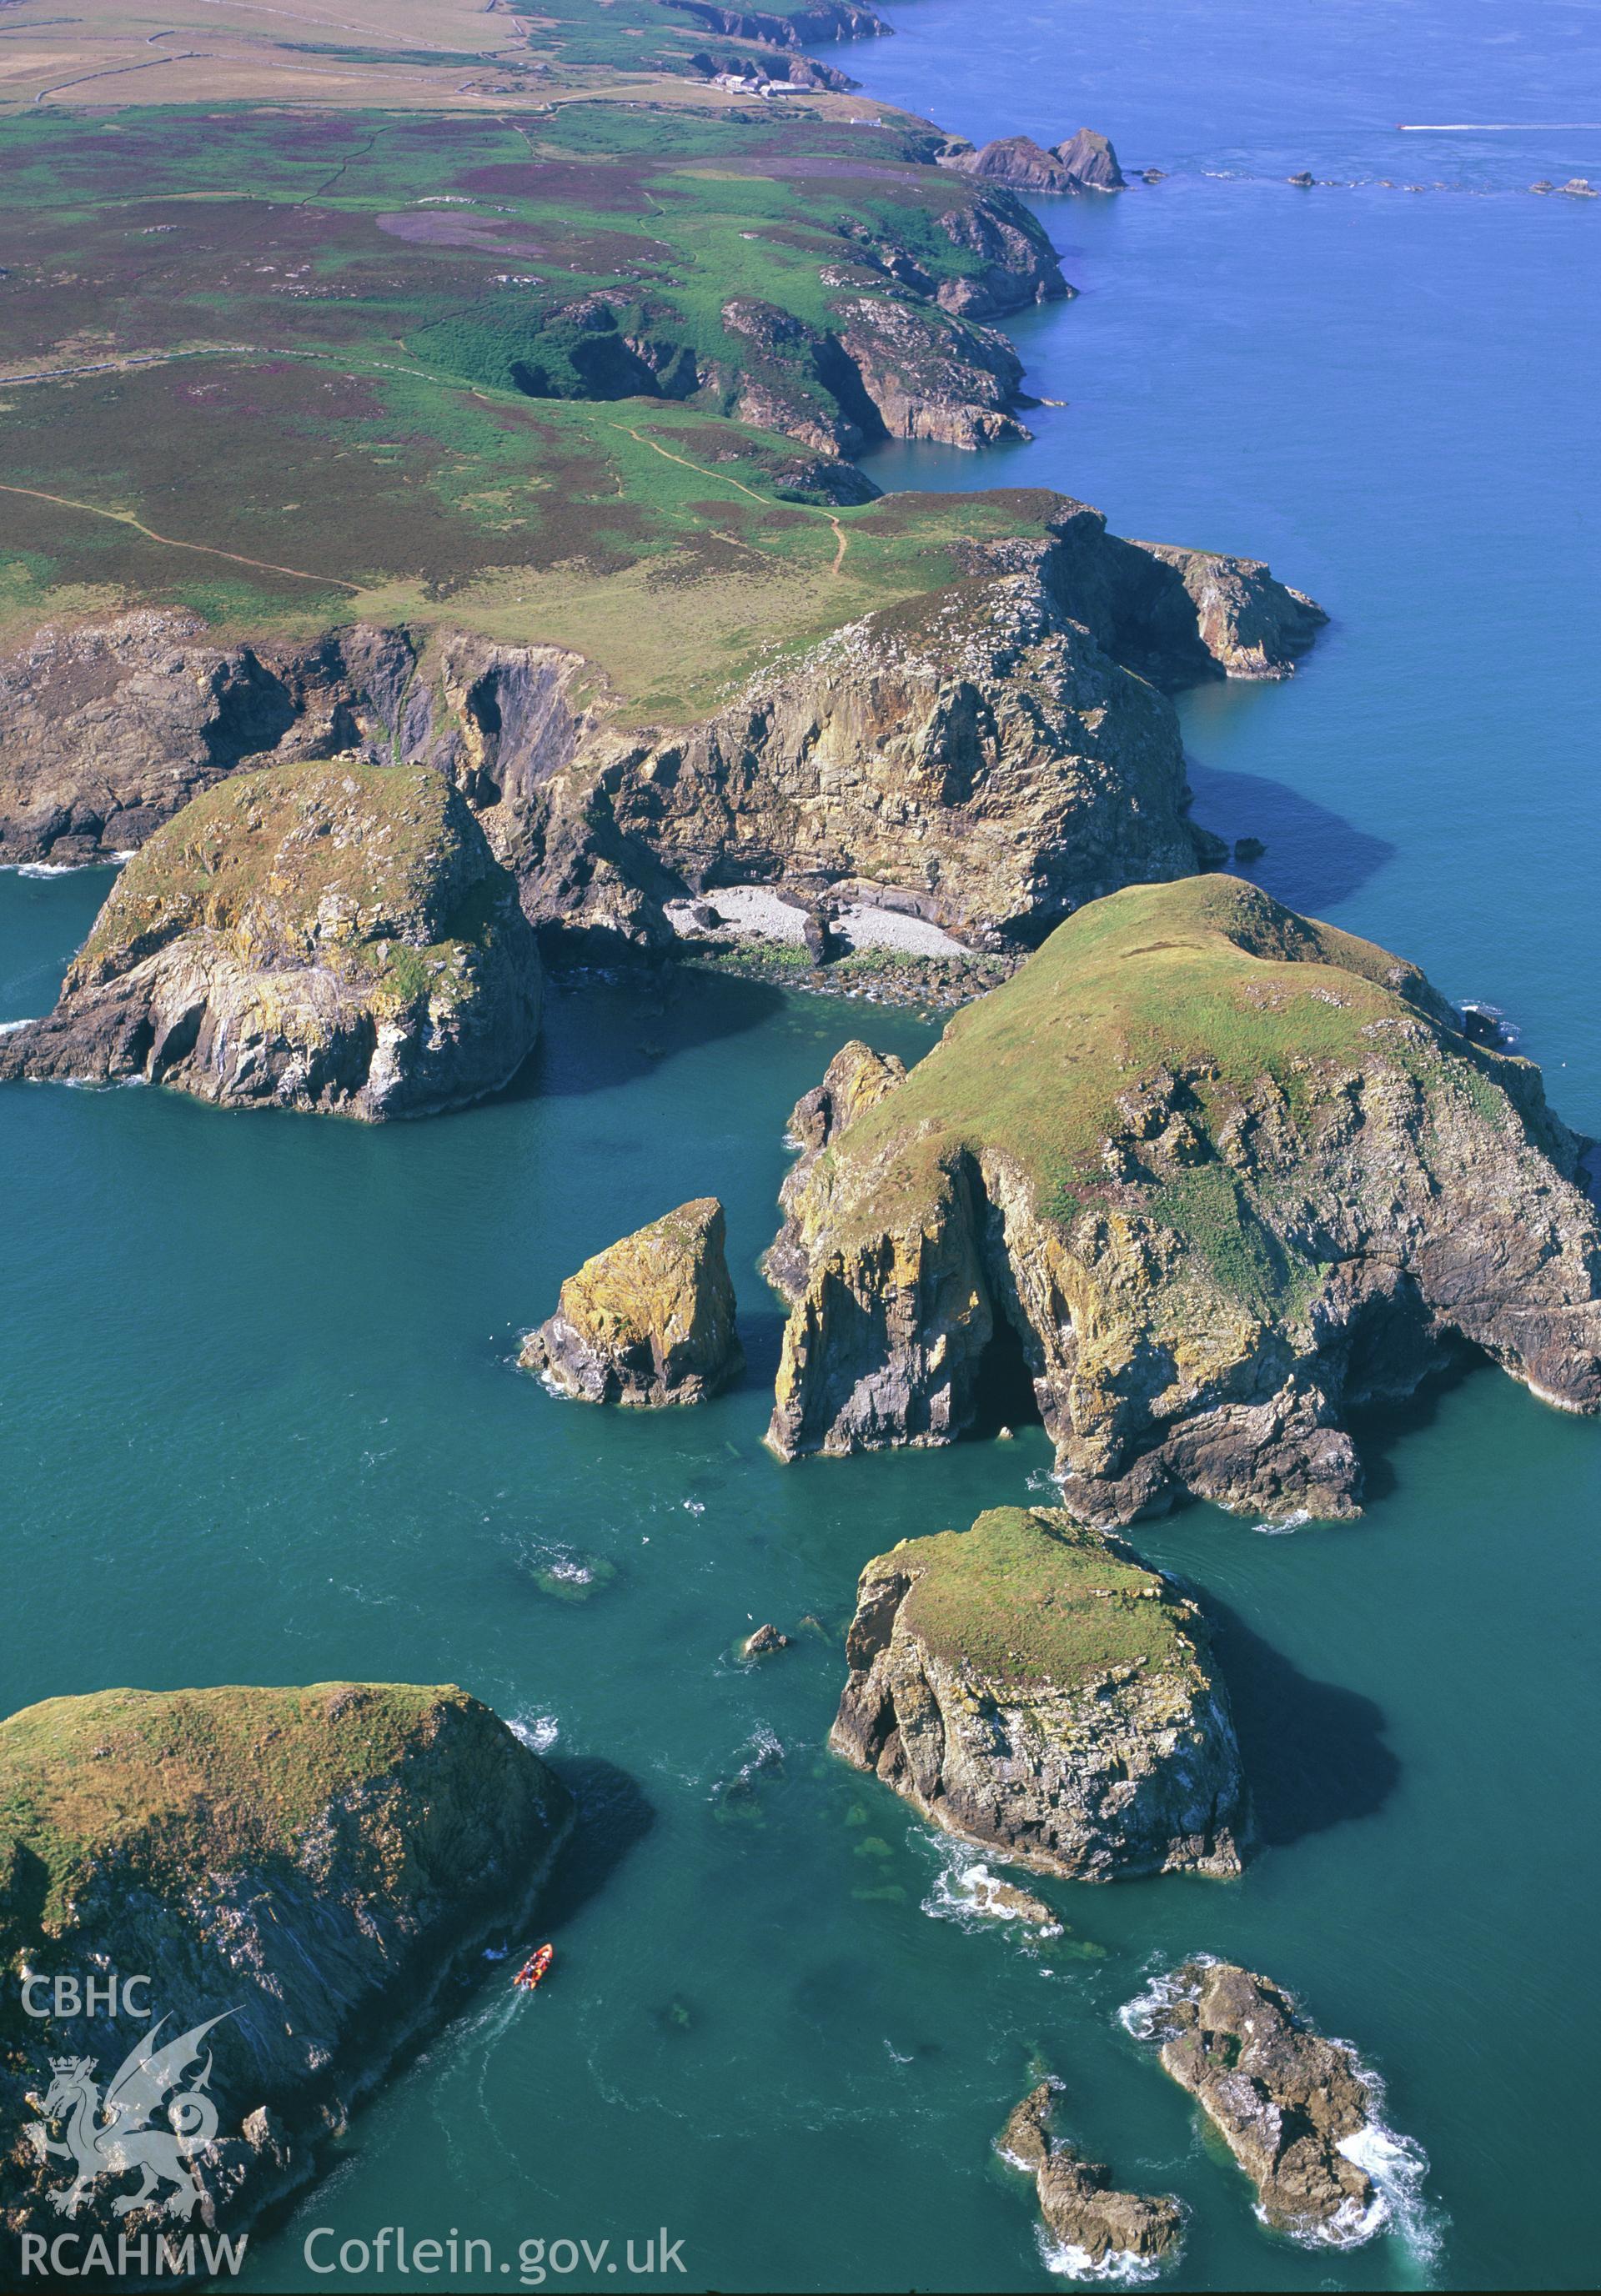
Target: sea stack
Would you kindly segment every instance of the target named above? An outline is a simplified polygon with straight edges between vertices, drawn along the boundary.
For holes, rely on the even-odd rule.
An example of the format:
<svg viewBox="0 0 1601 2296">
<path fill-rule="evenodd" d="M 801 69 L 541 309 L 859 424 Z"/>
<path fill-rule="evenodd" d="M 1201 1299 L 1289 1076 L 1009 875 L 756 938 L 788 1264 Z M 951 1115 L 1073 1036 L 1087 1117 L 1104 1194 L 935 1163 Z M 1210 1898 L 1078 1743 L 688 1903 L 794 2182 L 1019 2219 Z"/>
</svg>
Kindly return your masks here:
<svg viewBox="0 0 1601 2296">
<path fill-rule="evenodd" d="M 466 800 L 439 774 L 422 765 L 381 767 L 340 759 L 242 772 L 193 798 L 128 863 L 68 972 L 53 1013 L 0 1037 L 0 1077 L 161 1083 L 228 1107 L 275 1107 L 375 1120 L 438 1112 L 478 1099 L 508 1083 L 533 1048 L 541 1019 L 541 971 L 535 935 Z"/>
<path fill-rule="evenodd" d="M 1358 1513 L 1363 1480 L 1347 1416 L 1360 1403 L 1408 1396 L 1433 1372 L 1474 1350 L 1566 1410 L 1601 1409 L 1601 1225 L 1580 1181 L 1581 1144 L 1551 1112 L 1532 1064 L 1478 1042 L 1415 966 L 1371 944 L 1295 914 L 1244 880 L 1217 875 L 1132 888 L 1081 908 L 1008 981 L 956 1017 L 933 1052 L 834 1137 L 791 1190 L 768 1272 L 791 1304 L 768 1441 L 783 1456 L 948 1442 L 973 1423 L 982 1374 L 1006 1381 L 1005 1416 L 1038 1415 L 1055 1441 L 1064 1502 L 1080 1520 L 1122 1523 L 1189 1493 L 1269 1521 Z"/>
<path fill-rule="evenodd" d="M 1205 1629 L 1195 1608 L 1112 1540 L 1053 1511 L 1001 1507 L 981 1515 L 969 1530 L 907 1540 L 866 1566 L 846 1645 L 850 1671 L 829 1744 L 856 1767 L 874 1772 L 946 1832 L 1039 1871 L 1093 1881 L 1177 1870 L 1227 1875 L 1239 1871 L 1244 1786 L 1226 1695 L 1212 1669 Z"/>
<path fill-rule="evenodd" d="M 1113 146 L 1107 135 L 1088 128 L 1080 128 L 1071 138 L 1053 147 L 1053 154 L 1071 179 L 1076 190 L 1112 193 L 1127 187 Z"/>
<path fill-rule="evenodd" d="M 557 1310 L 524 1340 L 519 1361 L 554 1391 L 577 1400 L 646 1407 L 694 1404 L 706 1400 L 736 1378 L 744 1363 L 736 1332 L 735 1295 L 727 1263 L 725 1211 L 717 1198 L 688 1201 L 591 1258 L 562 1285 Z"/>
</svg>

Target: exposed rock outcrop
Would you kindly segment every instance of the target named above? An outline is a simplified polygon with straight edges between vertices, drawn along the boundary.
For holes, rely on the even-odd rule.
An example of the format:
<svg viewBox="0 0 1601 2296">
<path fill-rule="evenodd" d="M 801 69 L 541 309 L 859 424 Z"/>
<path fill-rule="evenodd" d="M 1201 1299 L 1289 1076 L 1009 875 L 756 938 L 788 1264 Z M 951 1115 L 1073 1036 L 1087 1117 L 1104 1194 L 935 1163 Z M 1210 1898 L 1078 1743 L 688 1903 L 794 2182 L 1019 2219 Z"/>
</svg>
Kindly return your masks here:
<svg viewBox="0 0 1601 2296">
<path fill-rule="evenodd" d="M 669 947 L 664 902 L 738 882 L 797 886 L 813 901 L 829 885 L 857 879 L 960 933 L 1036 938 L 1073 905 L 1119 884 L 1192 870 L 1197 839 L 1183 818 L 1183 758 L 1176 717 L 1157 691 L 1209 676 L 1282 673 L 1322 617 L 1257 564 L 1120 540 L 1088 506 L 1040 491 L 996 498 L 1016 522 L 1011 537 L 963 545 L 967 578 L 873 614 L 751 679 L 735 699 L 702 724 L 670 729 L 630 726 L 579 654 L 551 644 L 514 645 L 444 628 L 428 639 L 358 625 L 309 644 L 218 647 L 183 616 L 144 614 L 39 636 L 0 663 L 0 861 L 89 861 L 141 843 L 189 797 L 240 767 L 351 750 L 367 762 L 426 761 L 456 783 L 516 877 L 533 922 Z"/>
<path fill-rule="evenodd" d="M 850 1672 L 829 1744 L 858 1767 L 873 1771 L 944 1830 L 1041 1871 L 1094 1881 L 1166 1871 L 1238 1872 L 1244 1787 L 1232 1724 L 1197 1610 L 1111 1540 L 1058 1513 L 1008 1507 L 983 1513 L 969 1530 L 905 1541 L 864 1570 L 846 1649 Z"/>
<path fill-rule="evenodd" d="M 926 440 L 967 449 L 1032 436 L 1011 410 L 1022 381 L 1023 364 L 1009 338 L 994 328 L 906 301 L 863 296 L 836 305 L 839 343 L 875 414 L 881 436 Z"/>
<path fill-rule="evenodd" d="M 555 1391 L 579 1400 L 648 1407 L 702 1402 L 736 1378 L 744 1363 L 736 1333 L 735 1297 L 727 1263 L 725 1211 L 715 1197 L 687 1202 L 591 1258 L 562 1284 L 557 1312 L 525 1338 L 519 1360 Z"/>
<path fill-rule="evenodd" d="M 130 862 L 68 972 L 54 1013 L 0 1037 L 0 1076 L 161 1083 L 228 1106 L 266 1105 L 375 1119 L 433 1113 L 497 1090 L 521 1068 L 538 1034 L 542 974 L 534 935 L 469 806 L 440 776 L 422 767 L 374 767 L 341 761 L 272 767 L 235 777 L 199 795 Z"/>
<path fill-rule="evenodd" d="M 1196 867 L 1197 844 L 1186 818 L 1183 751 L 1172 708 L 1151 685 L 1121 668 L 1064 609 L 1036 570 L 974 578 L 844 627 L 800 660 L 752 680 L 739 698 L 707 724 L 646 743 L 622 744 L 595 770 L 551 780 L 536 811 L 508 819 L 497 842 L 526 885 L 537 879 L 534 914 L 571 923 L 595 922 L 647 937 L 664 897 L 733 883 L 829 882 L 853 877 L 911 892 L 932 921 L 967 937 L 1035 937 L 1079 902 L 1136 878 L 1179 876 Z"/>
<path fill-rule="evenodd" d="M 1082 910 L 1008 981 L 953 1021 L 936 1051 L 830 1143 L 785 1201 L 789 1218 L 768 1270 L 791 1301 L 769 1440 L 781 1455 L 948 1441 L 971 1423 L 985 1355 L 998 1334 L 1020 1352 L 1075 1513 L 1122 1522 L 1187 1492 L 1274 1521 L 1357 1512 L 1362 1479 L 1346 1415 L 1364 1400 L 1405 1397 L 1466 1344 L 1563 1408 L 1601 1409 L 1601 1230 L 1579 1182 L 1580 1145 L 1548 1110 L 1536 1068 L 1476 1044 L 1417 970 L 1367 942 L 1297 916 L 1242 881 L 1219 876 L 1131 889 Z"/>
<path fill-rule="evenodd" d="M 1056 2095 L 1055 2085 L 1047 2079 L 1014 2107 L 996 2146 L 1004 2160 L 1033 2178 L 1046 2228 L 1076 2276 L 1111 2277 L 1119 2270 L 1171 2258 L 1182 2230 L 1182 2210 L 1172 2196 L 1147 2197 L 1111 2188 L 1109 2170 L 1055 2139 L 1050 2132 Z"/>
<path fill-rule="evenodd" d="M 1076 188 L 1074 178 L 1059 156 L 1022 134 L 994 139 L 973 152 L 959 156 L 949 164 L 982 180 L 1035 193 L 1068 193 Z"/>
<path fill-rule="evenodd" d="M 458 1689 L 327 1683 L 308 1688 L 108 1693 L 45 1702 L 0 1723 L 0 1955 L 12 2002 L 24 1974 L 43 1979 L 35 2000 L 51 2005 L 54 1975 L 146 1974 L 146 1993 L 93 2014 L 7 2015 L 0 2042 L 6 2229 L 54 2235 L 75 2163 L 66 2153 L 70 2126 L 91 2146 L 111 2128 L 103 2103 L 126 2058 L 159 2030 L 164 2047 L 191 2035 L 166 2084 L 193 2100 L 177 2125 L 201 2140 L 186 2169 L 171 2137 L 165 2093 L 149 2099 L 150 2172 L 141 2176 L 137 2119 L 124 2115 L 125 2168 L 113 2147 L 71 2219 L 80 2266 L 93 2234 L 139 2236 L 242 2227 L 316 2173 L 318 2152 L 401 2049 L 443 2006 L 447 1988 L 489 1940 L 521 1924 L 572 1822 L 563 1786 L 490 1710 Z"/>
<path fill-rule="evenodd" d="M 1359 2158 L 1361 2138 L 1377 2121 L 1378 2085 L 1347 2043 L 1325 2039 L 1309 2029 L 1288 1996 L 1268 1980 L 1226 1962 L 1201 1957 L 1182 1966 L 1123 2013 L 1133 2031 L 1160 2042 L 1162 2065 L 1198 2101 L 1258 2191 L 1260 2216 L 1276 2230 L 1346 2244 L 1381 2229 L 1389 2210 Z"/>
<path fill-rule="evenodd" d="M 1116 192 L 1127 186 L 1112 143 L 1103 133 L 1080 127 L 1072 137 L 1052 147 L 1053 154 L 1072 180 L 1073 189 L 1100 192 Z"/>
</svg>

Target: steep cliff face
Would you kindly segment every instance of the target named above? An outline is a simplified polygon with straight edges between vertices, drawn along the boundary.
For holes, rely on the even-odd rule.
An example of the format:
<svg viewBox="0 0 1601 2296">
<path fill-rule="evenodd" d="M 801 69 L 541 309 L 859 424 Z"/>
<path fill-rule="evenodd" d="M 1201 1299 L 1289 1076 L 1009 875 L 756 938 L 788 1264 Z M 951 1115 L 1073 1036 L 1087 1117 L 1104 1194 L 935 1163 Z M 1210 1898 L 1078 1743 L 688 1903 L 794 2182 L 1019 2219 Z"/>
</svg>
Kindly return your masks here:
<svg viewBox="0 0 1601 2296">
<path fill-rule="evenodd" d="M 1132 2031 L 1160 2043 L 1162 2066 L 1197 2100 L 1257 2190 L 1259 2214 L 1275 2230 L 1340 2246 L 1352 2245 L 1383 2229 L 1391 2211 L 1359 2159 L 1362 2140 L 1378 2123 L 1379 2083 L 1364 2070 L 1351 2045 L 1317 2035 L 1277 1984 L 1237 1965 L 1202 1956 L 1162 1980 L 1122 2013 Z"/>
<path fill-rule="evenodd" d="M 735 1296 L 727 1262 L 725 1214 L 717 1198 L 702 1198 L 685 1204 L 590 1259 L 562 1284 L 557 1312 L 524 1339 L 519 1360 L 554 1390 L 575 1399 L 650 1407 L 702 1402 L 738 1376 L 744 1362 L 736 1332 Z"/>
<path fill-rule="evenodd" d="M 948 1441 L 972 1421 L 979 1374 L 998 1332 L 1020 1348 L 1071 1507 L 1095 1521 L 1125 1521 L 1188 1492 L 1270 1520 L 1356 1513 L 1362 1480 L 1345 1414 L 1362 1401 L 1406 1396 L 1467 1342 L 1551 1402 L 1586 1413 L 1601 1407 L 1601 1232 L 1579 1179 L 1580 1144 L 1548 1110 L 1536 1069 L 1470 1041 L 1416 969 L 1363 941 L 1300 918 L 1240 881 L 1215 877 L 1126 890 L 1080 913 L 1009 981 L 952 1022 L 938 1049 L 825 1148 L 796 1191 L 769 1271 L 791 1301 L 769 1439 L 781 1455 Z"/>
<path fill-rule="evenodd" d="M 427 762 L 456 784 L 518 882 L 530 919 L 629 941 L 670 944 L 664 900 L 746 881 L 809 890 L 848 877 L 886 888 L 958 932 L 1036 939 L 1075 904 L 1122 883 L 1193 870 L 1178 719 L 1159 689 L 1224 674 L 1282 675 L 1322 617 L 1252 562 L 1129 543 L 1107 534 L 1101 514 L 1064 496 L 1015 496 L 1016 538 L 965 545 L 965 578 L 850 623 L 812 648 L 759 674 L 709 720 L 671 730 L 633 724 L 575 652 L 441 629 L 429 636 L 358 625 L 304 645 L 213 646 L 193 620 L 149 613 L 41 635 L 0 663 L 0 861 L 87 861 L 139 845 L 192 796 L 241 767 L 351 750 L 368 762 Z"/>
<path fill-rule="evenodd" d="M 1060 1513 L 1004 1507 L 981 1515 L 969 1531 L 906 1541 L 864 1570 L 846 1652 L 851 1670 L 829 1742 L 836 1752 L 893 1786 L 943 1830 L 1039 1870 L 1093 1881 L 1165 1871 L 1237 1872 L 1244 1789 L 1226 1696 L 1211 1673 L 1205 1632 L 1195 1608 L 1117 1546 Z"/>
<path fill-rule="evenodd" d="M 541 973 L 535 936 L 466 802 L 438 775 L 423 767 L 376 767 L 338 762 L 275 767 L 234 777 L 193 799 L 129 864 L 69 972 L 53 1013 L 0 1037 L 0 1076 L 160 1082 L 227 1105 L 274 1105 L 373 1119 L 428 1113 L 478 1098 L 508 1081 L 531 1050 L 540 1021 Z"/>
<path fill-rule="evenodd" d="M 78 2109 L 51 2061 L 79 2062 L 101 2092 L 160 2020 L 162 2046 L 217 2019 L 171 2075 L 185 2094 L 210 2058 L 209 2107 L 186 2124 L 202 2141 L 192 2162 L 142 2193 L 132 2164 L 88 2164 L 94 2180 L 70 2226 L 80 2235 L 177 2234 L 213 2224 L 233 2232 L 315 2173 L 318 2145 L 341 2132 L 349 2112 L 437 2008 L 442 1988 L 488 1939 L 523 1922 L 572 1820 L 566 1790 L 488 1709 L 457 1689 L 331 1683 L 307 1688 L 108 1693 L 46 1702 L 0 1724 L 0 1944 L 10 2004 L 0 2031 L 0 2100 L 4 2103 L 4 2221 L 12 2234 L 62 2229 L 53 2199 L 73 2181 L 67 2135 Z M 29 2018 L 17 2013 L 19 1980 L 29 1972 L 46 1980 L 35 1997 L 48 2006 L 54 1975 L 147 1974 L 149 2021 L 118 2012 Z M 170 2130 L 164 2095 L 152 2102 L 151 2129 Z"/>
</svg>

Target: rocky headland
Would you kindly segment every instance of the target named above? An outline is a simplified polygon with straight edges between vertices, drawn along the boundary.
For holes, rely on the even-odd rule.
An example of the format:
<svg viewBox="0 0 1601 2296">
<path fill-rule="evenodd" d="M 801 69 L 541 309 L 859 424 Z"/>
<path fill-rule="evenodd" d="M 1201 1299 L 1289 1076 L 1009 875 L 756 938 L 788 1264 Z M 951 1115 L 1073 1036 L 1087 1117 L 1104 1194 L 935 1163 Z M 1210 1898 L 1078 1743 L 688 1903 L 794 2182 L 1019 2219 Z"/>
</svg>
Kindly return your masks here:
<svg viewBox="0 0 1601 2296">
<path fill-rule="evenodd" d="M 555 1392 L 579 1400 L 645 1407 L 695 1404 L 708 1398 L 735 1380 L 744 1365 L 736 1329 L 735 1294 L 727 1263 L 725 1210 L 715 1197 L 689 1201 L 594 1256 L 562 1283 L 556 1312 L 523 1340 L 519 1361 Z"/>
<path fill-rule="evenodd" d="M 233 777 L 195 796 L 127 865 L 68 972 L 54 1012 L 0 1037 L 0 1077 L 161 1083 L 226 1106 L 271 1106 L 372 1119 L 422 1115 L 469 1103 L 508 1083 L 535 1044 L 541 1013 L 541 970 L 535 936 L 468 803 L 443 777 L 422 766 L 382 767 L 341 760 L 269 767 Z"/>
<path fill-rule="evenodd" d="M 1132 2030 L 1159 2042 L 1162 2067 L 1195 2097 L 1257 2190 L 1259 2215 L 1274 2230 L 1342 2246 L 1380 2229 L 1388 2210 L 1360 2157 L 1363 2137 L 1377 2125 L 1377 2086 L 1349 2044 L 1324 2038 L 1310 2029 L 1289 1997 L 1273 1981 L 1229 1963 L 1200 1957 L 1178 1969 L 1124 2013 Z"/>
<path fill-rule="evenodd" d="M 1232 1722 L 1197 1609 L 1106 1536 L 1083 1528 L 1059 1512 L 1005 1507 L 982 1514 L 969 1530 L 907 1540 L 866 1566 L 846 1645 L 850 1673 L 829 1741 L 834 1751 L 892 1787 L 942 1830 L 1037 1870 L 1093 1882 L 1175 1870 L 1227 1875 L 1239 1871 L 1244 1788 Z"/>
<path fill-rule="evenodd" d="M 684 727 L 638 726 L 571 649 L 357 624 L 309 643 L 218 646 L 191 617 L 148 611 L 40 633 L 0 663 L 0 861 L 57 865 L 109 858 L 141 846 L 186 802 L 236 772 L 349 751 L 365 762 L 429 764 L 460 791 L 498 858 L 517 875 L 524 913 L 573 947 L 676 947 L 667 903 L 741 882 L 792 890 L 809 900 L 838 886 L 923 915 L 973 944 L 1029 945 L 1079 903 L 1131 882 L 1184 875 L 1221 850 L 1188 824 L 1178 721 L 1165 692 L 1206 676 L 1285 675 L 1323 619 L 1318 609 L 1252 562 L 1118 539 L 1086 505 L 1041 492 L 998 498 L 1016 525 L 1014 538 L 965 545 L 961 578 L 858 619 L 755 674 L 709 719 Z"/>
<path fill-rule="evenodd" d="M 768 1271 L 791 1303 L 769 1440 L 781 1456 L 948 1441 L 972 1423 L 985 1369 L 1010 1381 L 1009 1416 L 1037 1410 L 1055 1444 L 1064 1502 L 1085 1520 L 1123 1522 L 1188 1493 L 1274 1521 L 1358 1512 L 1362 1476 L 1347 1416 L 1361 1402 L 1405 1397 L 1446 1364 L 1476 1349 L 1547 1400 L 1577 1412 L 1601 1409 L 1601 1229 L 1580 1182 L 1580 1144 L 1548 1109 L 1538 1069 L 1471 1037 L 1416 968 L 1371 944 L 1298 916 L 1241 880 L 1211 876 L 1124 890 L 1080 911 L 1004 985 L 954 1019 L 935 1052 L 832 1136 L 792 1188 Z"/>
<path fill-rule="evenodd" d="M 1182 2232 L 1182 2210 L 1173 2196 L 1145 2196 L 1112 2188 L 1108 2169 L 1052 2136 L 1052 2123 L 1056 2100 L 1055 2085 L 1043 2080 L 1014 2109 L 996 2144 L 1001 2158 L 1033 2179 L 1045 2226 L 1054 2244 L 1068 2252 L 1064 2260 L 1074 2276 L 1111 2277 L 1131 2267 L 1171 2259 Z"/>
<path fill-rule="evenodd" d="M 0 1725 L 0 1939 L 9 2005 L 0 2024 L 0 2095 L 5 2105 L 4 2221 L 10 2233 L 61 2231 L 60 2199 L 78 2170 L 92 2182 L 70 2225 L 79 2235 L 174 2234 L 213 2225 L 235 2233 L 316 2173 L 319 2153 L 402 2048 L 443 2008 L 447 1990 L 489 1941 L 518 1931 L 572 1824 L 565 1788 L 489 1710 L 458 1689 L 343 1683 L 300 1688 L 102 1693 L 31 1706 Z M 144 1973 L 149 2021 L 108 2011 L 28 2018 L 18 2006 L 20 1980 L 37 1976 L 37 2000 L 51 2005 L 53 1977 Z M 128 2094 L 113 2144 L 106 2101 L 126 2057 L 160 2029 L 165 2072 L 140 2121 Z M 195 2140 L 187 2167 L 170 2133 L 175 2127 Z M 179 2120 L 168 2119 L 169 2091 L 191 2097 Z M 167 2064 L 170 2044 L 193 2034 L 194 2042 Z M 141 2126 L 152 2168 L 142 2173 Z"/>
</svg>

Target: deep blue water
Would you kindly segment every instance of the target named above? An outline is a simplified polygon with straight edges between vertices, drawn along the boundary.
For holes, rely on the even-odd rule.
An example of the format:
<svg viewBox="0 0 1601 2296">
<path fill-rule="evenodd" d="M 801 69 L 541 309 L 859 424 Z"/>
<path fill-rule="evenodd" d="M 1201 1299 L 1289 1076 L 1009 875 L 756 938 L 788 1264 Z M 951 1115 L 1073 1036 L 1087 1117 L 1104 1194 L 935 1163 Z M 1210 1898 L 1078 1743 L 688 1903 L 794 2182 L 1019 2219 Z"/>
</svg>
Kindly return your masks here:
<svg viewBox="0 0 1601 2296">
<path fill-rule="evenodd" d="M 521 2239 L 680 2237 L 691 2289 L 1045 2288 L 1031 2204 L 989 2150 L 1038 2056 L 1063 2077 L 1067 2128 L 1127 2184 L 1180 2193 L 1191 2212 L 1178 2289 L 1582 2286 L 1593 2282 L 1596 1539 L 1601 1436 L 1485 1372 L 1371 1432 L 1375 1498 L 1360 1523 L 1270 1538 L 1202 1507 L 1139 1532 L 1147 1556 L 1193 1578 L 1217 1612 L 1266 1841 L 1242 1882 L 1047 1887 L 1072 1934 L 1047 1950 L 927 1911 L 953 1859 L 890 1797 L 825 1756 L 855 1573 L 871 1554 L 1026 1491 L 1048 1462 L 1043 1440 L 782 1469 L 759 1446 L 779 1325 L 753 1267 L 773 1229 L 786 1110 L 850 1032 L 912 1058 L 933 1034 L 911 1015 L 687 979 L 658 1013 L 611 988 L 560 997 L 527 1090 L 458 1119 L 385 1130 L 218 1112 L 152 1093 L 18 1087 L 0 1098 L 0 1480 L 4 1705 L 100 1685 L 358 1677 L 462 1681 L 546 1742 L 585 1793 L 584 1854 L 550 1915 L 561 1980 L 525 2005 L 495 1982 L 355 2124 L 333 2175 L 252 2258 L 257 2290 L 363 2285 L 306 2267 L 308 2230 L 488 2237 L 513 2268 Z M 1199 817 L 1268 844 L 1259 874 L 1276 892 L 1417 956 L 1445 990 L 1504 1004 L 1569 1119 L 1601 1133 L 1601 1047 L 1595 977 L 1597 477 L 1592 429 L 1601 206 L 1532 198 L 1521 184 L 1601 169 L 1601 133 L 1398 138 L 1395 119 L 1600 119 L 1601 11 L 1507 3 L 992 7 L 965 0 L 891 0 L 899 38 L 843 53 L 871 88 L 972 135 L 1097 126 L 1170 180 L 1106 203 L 1042 203 L 1081 298 L 1018 326 L 1041 409 L 1035 446 L 992 456 L 882 455 L 881 484 L 1052 483 L 1101 504 L 1118 530 L 1251 552 L 1325 603 L 1334 624 L 1289 685 L 1209 689 L 1185 705 Z M 1386 2077 L 1389 2120 L 1429 2156 L 1416 2216 L 1364 2251 L 1303 2252 L 1261 2231 L 1244 2185 L 1115 2018 L 1153 1971 L 1200 1947 L 1244 1958 L 1294 1988 Z M 673 1202 L 712 1190 L 726 1199 L 752 1374 L 708 1409 L 644 1421 L 557 1405 L 507 1360 L 581 1256 Z M 0 876 L 0 1019 L 42 1011 L 106 881 Z M 615 1571 L 586 1603 L 555 1600 L 534 1575 L 569 1549 Z M 799 1639 L 759 1672 L 732 1665 L 728 1646 L 764 1616 Z M 1302 163 L 1347 186 L 1297 193 L 1280 180 Z M 545 2286 L 627 2286 L 602 2263 Z"/>
</svg>

